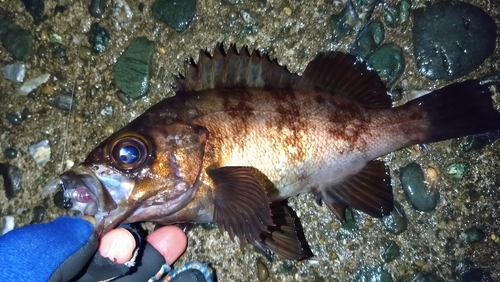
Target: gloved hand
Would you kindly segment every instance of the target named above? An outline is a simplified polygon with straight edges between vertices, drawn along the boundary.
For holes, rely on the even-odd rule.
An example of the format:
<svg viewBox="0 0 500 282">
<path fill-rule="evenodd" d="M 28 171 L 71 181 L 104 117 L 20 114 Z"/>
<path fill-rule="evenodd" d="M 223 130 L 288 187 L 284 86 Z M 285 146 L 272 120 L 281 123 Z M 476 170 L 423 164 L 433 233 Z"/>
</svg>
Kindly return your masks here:
<svg viewBox="0 0 500 282">
<path fill-rule="evenodd" d="M 131 259 L 135 260 L 137 269 L 130 275 L 124 276 L 113 281 L 146 281 L 161 269 L 165 270 L 171 264 L 185 251 L 187 240 L 185 235 L 179 228 L 172 226 L 162 227 L 146 237 L 146 243 L 144 249 L 137 254 L 137 240 L 129 231 L 123 228 L 112 230 L 101 239 L 100 244 L 97 237 L 93 234 L 91 224 L 83 219 L 68 217 L 61 217 L 49 223 L 30 225 L 13 230 L 0 237 L 0 281 L 67 281 L 76 277 L 77 281 L 95 281 L 107 279 L 125 274 L 133 263 L 125 263 Z M 210 281 L 212 273 L 204 273 L 208 269 L 195 270 L 191 267 L 191 271 L 184 271 L 184 276 L 194 273 L 195 281 Z M 194 263 L 205 266 L 204 264 Z"/>
</svg>

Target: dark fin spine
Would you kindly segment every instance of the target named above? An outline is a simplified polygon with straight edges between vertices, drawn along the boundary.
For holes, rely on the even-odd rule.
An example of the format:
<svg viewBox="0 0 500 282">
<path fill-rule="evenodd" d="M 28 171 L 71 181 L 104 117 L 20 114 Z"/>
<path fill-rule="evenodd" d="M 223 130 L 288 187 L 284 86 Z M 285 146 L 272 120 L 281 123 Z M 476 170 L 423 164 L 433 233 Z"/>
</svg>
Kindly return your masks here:
<svg viewBox="0 0 500 282">
<path fill-rule="evenodd" d="M 494 109 L 492 99 L 492 95 L 487 86 L 481 84 L 475 80 L 470 80 L 452 84 L 409 102 L 400 108 L 411 107 L 418 107 L 421 111 L 428 124 L 428 128 L 424 140 L 418 140 L 422 143 L 434 142 L 471 135 L 480 134 L 500 129 L 500 112 Z"/>
<path fill-rule="evenodd" d="M 272 251 L 278 254 L 283 258 L 291 260 L 297 260 L 309 258 L 313 256 L 312 252 L 307 242 L 299 219 L 294 211 L 287 205 L 286 201 L 281 202 L 274 202 L 270 205 L 272 213 L 272 217 L 273 225 L 268 227 L 268 232 L 262 232 L 260 236 L 260 241 L 255 242 L 254 246 L 262 250 L 268 259 L 272 259 Z"/>
<path fill-rule="evenodd" d="M 290 73 L 284 66 L 280 66 L 275 59 L 271 60 L 267 55 L 261 55 L 255 50 L 250 54 L 246 45 L 238 52 L 235 45 L 231 44 L 227 53 L 224 51 L 223 44 L 218 43 L 215 48 L 213 58 L 206 50 L 200 50 L 198 61 L 196 64 L 193 59 L 186 60 L 184 76 L 180 75 L 175 77 L 175 84 L 172 86 L 177 93 L 183 92 L 240 87 L 290 88 L 297 83 L 300 78 L 297 74 Z"/>
<path fill-rule="evenodd" d="M 363 169 L 339 183 L 331 187 L 325 187 L 320 191 L 321 201 L 317 200 L 317 202 L 324 202 L 330 209 L 341 221 L 345 222 L 345 217 L 344 213 L 347 206 L 351 207 L 366 213 L 373 217 L 379 218 L 388 215 L 393 209 L 393 196 L 391 183 L 388 169 L 382 161 L 373 160 L 367 163 Z M 316 193 L 316 198 L 320 197 Z"/>
</svg>

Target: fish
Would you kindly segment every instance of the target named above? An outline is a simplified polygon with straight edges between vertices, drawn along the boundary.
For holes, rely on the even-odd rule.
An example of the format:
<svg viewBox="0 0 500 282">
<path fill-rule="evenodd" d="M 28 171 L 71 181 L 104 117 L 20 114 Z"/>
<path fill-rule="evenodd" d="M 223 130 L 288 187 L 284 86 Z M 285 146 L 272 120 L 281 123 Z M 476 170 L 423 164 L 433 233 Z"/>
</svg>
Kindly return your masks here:
<svg viewBox="0 0 500 282">
<path fill-rule="evenodd" d="M 201 49 L 197 63 L 192 59 L 186 61 L 185 72 L 174 77 L 175 96 L 164 99 L 100 143 L 83 162 L 60 175 L 61 189 L 68 208 L 95 219 L 95 232 L 101 236 L 119 224 L 148 221 L 163 225 L 183 223 L 215 223 L 222 234 L 227 233 L 231 240 L 252 244 L 269 256 L 277 254 L 286 259 L 295 260 L 305 259 L 313 256 L 297 214 L 287 204 L 287 199 L 303 193 L 312 193 L 318 205 L 325 204 L 340 221 L 345 221 L 345 208 L 353 208 L 376 218 L 387 216 L 393 209 L 393 194 L 388 166 L 377 158 L 405 147 L 483 133 L 500 129 L 500 114 L 494 107 L 489 87 L 477 80 L 469 80 L 449 85 L 394 108 L 382 79 L 363 62 L 351 55 L 336 51 L 320 52 L 307 66 L 302 75 L 292 73 L 269 56 L 243 46 L 239 51 L 233 43 L 227 51 L 219 42 L 212 53 Z"/>
</svg>

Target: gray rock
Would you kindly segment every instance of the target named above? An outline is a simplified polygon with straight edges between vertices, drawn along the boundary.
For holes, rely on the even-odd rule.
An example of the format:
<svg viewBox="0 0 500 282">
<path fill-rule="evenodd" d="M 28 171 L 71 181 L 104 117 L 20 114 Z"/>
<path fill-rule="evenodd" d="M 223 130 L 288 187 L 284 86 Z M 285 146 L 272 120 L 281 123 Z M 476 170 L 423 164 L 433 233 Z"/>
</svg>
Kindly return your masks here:
<svg viewBox="0 0 500 282">
<path fill-rule="evenodd" d="M 419 72 L 424 76 L 430 79 L 441 79 L 454 80 L 467 74 L 479 67 L 485 59 L 493 54 L 496 42 L 496 25 L 494 20 L 484 11 L 480 8 L 464 2 L 439 2 L 423 8 L 416 9 L 413 13 L 414 17 L 413 36 L 414 54 Z"/>
<path fill-rule="evenodd" d="M 411 163 L 401 169 L 400 174 L 401 183 L 408 203 L 410 204 L 417 210 L 426 212 L 434 210 L 439 200 L 439 193 L 436 189 L 432 189 L 427 186 L 423 172 L 419 164 L 415 163 Z"/>
<path fill-rule="evenodd" d="M 3 71 L 5 78 L 11 81 L 16 82 L 23 82 L 25 75 L 25 64 L 19 63 L 14 64 L 6 65 L 3 69 Z"/>
<path fill-rule="evenodd" d="M 28 61 L 31 55 L 32 43 L 33 38 L 30 32 L 14 24 L 12 24 L 4 20 L 0 20 L 0 40 L 5 49 L 17 60 L 24 61 Z"/>
<path fill-rule="evenodd" d="M 402 49 L 398 46 L 394 44 L 384 44 L 378 48 L 375 52 L 371 53 L 367 60 L 367 65 L 377 71 L 380 77 L 384 77 L 388 79 L 389 84 L 393 84 L 401 75 L 405 68 L 405 64 L 404 55 Z"/>
<path fill-rule="evenodd" d="M 185 0 L 181 1 L 175 0 L 156 0 L 152 6 L 152 11 L 153 15 L 156 19 L 165 23 L 173 28 L 178 32 L 181 32 L 185 30 L 193 19 L 196 13 L 196 0 Z"/>
</svg>

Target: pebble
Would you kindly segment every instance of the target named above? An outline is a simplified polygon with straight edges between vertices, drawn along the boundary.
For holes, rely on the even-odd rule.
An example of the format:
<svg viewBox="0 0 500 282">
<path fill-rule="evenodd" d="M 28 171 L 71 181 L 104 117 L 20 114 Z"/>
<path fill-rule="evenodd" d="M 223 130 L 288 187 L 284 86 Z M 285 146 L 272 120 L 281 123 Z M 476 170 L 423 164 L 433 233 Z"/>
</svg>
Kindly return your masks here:
<svg viewBox="0 0 500 282">
<path fill-rule="evenodd" d="M 494 233 L 492 233 L 490 237 L 490 239 L 496 243 L 500 243 L 500 237 L 498 236 Z"/>
<path fill-rule="evenodd" d="M 58 108 L 62 110 L 69 111 L 74 107 L 76 106 L 76 97 L 72 93 L 66 92 L 64 93 L 60 93 L 55 96 L 52 100 L 53 105 Z"/>
<path fill-rule="evenodd" d="M 380 282 L 391 282 L 393 281 L 391 273 L 388 272 L 384 267 L 380 266 L 372 266 L 370 267 L 360 267 L 356 272 L 351 278 L 346 281 L 349 282 L 357 282 L 361 281 Z"/>
<path fill-rule="evenodd" d="M 22 121 L 21 117 L 18 115 L 13 113 L 10 113 L 6 114 L 6 116 L 7 120 L 13 125 L 20 125 Z"/>
<path fill-rule="evenodd" d="M 389 245 L 384 251 L 381 256 L 383 260 L 387 263 L 388 263 L 400 256 L 401 252 L 400 246 L 395 242 L 393 241 L 391 241 Z"/>
<path fill-rule="evenodd" d="M 4 153 L 5 153 L 5 156 L 9 158 L 16 158 L 18 155 L 18 151 L 16 149 L 12 148 L 7 148 Z"/>
<path fill-rule="evenodd" d="M 25 75 L 26 71 L 25 68 L 25 64 L 21 63 L 18 63 L 14 64 L 6 65 L 3 69 L 3 73 L 5 78 L 11 81 L 16 82 L 23 82 Z"/>
<path fill-rule="evenodd" d="M 46 212 L 46 209 L 42 206 L 35 206 L 33 210 L 33 222 L 36 223 L 40 223 L 44 220 Z"/>
<path fill-rule="evenodd" d="M 100 27 L 98 23 L 93 23 L 95 24 L 92 24 L 89 36 L 89 42 L 92 46 L 92 50 L 97 54 L 102 53 L 109 44 L 110 39 L 110 35 L 107 29 L 103 27 Z"/>
<path fill-rule="evenodd" d="M 410 13 L 411 3 L 409 0 L 402 0 L 394 7 L 391 5 L 384 5 L 384 17 L 386 25 L 390 27 L 395 27 L 399 24 L 401 24 L 407 21 L 409 17 Z"/>
<path fill-rule="evenodd" d="M 113 107 L 109 105 L 105 105 L 101 111 L 101 115 L 105 116 L 106 117 L 111 117 L 113 114 Z"/>
<path fill-rule="evenodd" d="M 152 6 L 152 12 L 154 17 L 158 20 L 168 25 L 178 32 L 182 32 L 188 27 L 190 23 L 196 15 L 196 0 L 186 0 L 182 1 L 172 0 L 155 0 Z"/>
<path fill-rule="evenodd" d="M 483 134 L 479 135 L 469 136 L 467 139 L 467 143 L 463 146 L 462 150 L 465 152 L 468 152 L 472 150 L 479 150 L 483 148 L 487 145 L 492 143 L 497 140 L 500 139 L 500 130 L 496 130 L 498 131 L 493 131 Z"/>
<path fill-rule="evenodd" d="M 55 93 L 54 87 L 51 85 L 47 85 L 41 88 L 41 94 L 48 96 L 53 96 Z"/>
<path fill-rule="evenodd" d="M 476 227 L 473 227 L 466 229 L 463 234 L 464 238 L 464 239 L 468 244 L 472 244 L 476 242 L 478 242 L 484 239 L 486 237 L 485 236 L 484 232 L 480 229 Z"/>
<path fill-rule="evenodd" d="M 257 272 L 258 280 L 261 281 L 266 281 L 269 277 L 269 272 L 267 268 L 267 267 L 262 261 L 258 260 L 256 264 L 257 266 Z"/>
<path fill-rule="evenodd" d="M 33 18 L 34 23 L 37 25 L 41 23 L 45 16 L 44 9 L 44 0 L 35 0 L 37 1 L 31 0 L 21 0 L 24 4 L 25 8 Z"/>
<path fill-rule="evenodd" d="M 37 50 L 37 56 L 41 58 L 45 58 L 47 55 L 47 51 L 48 53 L 47 47 L 46 47 L 43 45 L 41 45 Z"/>
<path fill-rule="evenodd" d="M 12 199 L 21 191 L 22 187 L 22 176 L 21 172 L 18 167 L 7 163 L 0 163 L 0 173 L 3 177 L 5 193 L 5 195 L 9 201 Z"/>
<path fill-rule="evenodd" d="M 393 84 L 400 77 L 403 72 L 405 68 L 405 63 L 403 51 L 398 45 L 392 44 L 383 44 L 367 58 L 367 65 L 375 70 L 379 75 L 379 76 L 387 78 L 389 84 Z"/>
<path fill-rule="evenodd" d="M 434 210 L 439 200 L 440 196 L 439 191 L 428 186 L 426 183 L 425 177 L 420 165 L 416 163 L 411 163 L 401 169 L 400 176 L 401 183 L 408 203 L 412 205 L 416 210 L 425 212 Z"/>
<path fill-rule="evenodd" d="M 29 80 L 23 83 L 23 84 L 20 88 L 15 94 L 23 96 L 27 95 L 37 87 L 42 84 L 46 82 L 47 82 L 50 77 L 50 73 L 46 73 L 34 78 Z"/>
<path fill-rule="evenodd" d="M 14 24 L 9 23 L 5 20 L 0 20 L 0 40 L 5 49 L 17 60 L 24 61 L 28 61 L 31 55 L 32 44 L 33 38 L 30 32 Z"/>
<path fill-rule="evenodd" d="M 414 282 L 444 282 L 446 281 L 442 278 L 434 274 L 430 274 L 418 273 L 416 277 L 411 281 Z"/>
<path fill-rule="evenodd" d="M 353 211 L 349 208 L 348 207 L 345 211 L 345 221 L 346 222 L 342 223 L 342 227 L 347 230 L 353 230 L 356 228 L 354 216 Z"/>
<path fill-rule="evenodd" d="M 462 179 L 464 175 L 466 168 L 466 164 L 464 163 L 455 163 L 448 165 L 446 168 L 446 173 L 452 177 L 456 179 Z"/>
<path fill-rule="evenodd" d="M 420 74 L 429 79 L 439 79 L 454 80 L 467 74 L 479 67 L 485 59 L 493 54 L 496 44 L 496 25 L 491 16 L 480 8 L 468 3 L 442 1 L 413 11 L 413 26 L 412 30 L 413 38 L 414 54 Z"/>
<path fill-rule="evenodd" d="M 43 139 L 37 143 L 30 145 L 28 149 L 30 154 L 33 158 L 38 166 L 42 167 L 50 160 L 51 150 L 49 145 L 49 141 L 47 139 Z"/>
<path fill-rule="evenodd" d="M 92 0 L 90 5 L 89 7 L 89 11 L 92 16 L 96 18 L 102 18 L 102 17 L 104 14 L 106 6 L 107 0 Z"/>
<path fill-rule="evenodd" d="M 360 33 L 357 38 L 352 51 L 353 54 L 362 58 L 365 59 L 367 58 L 369 54 L 376 50 L 379 45 L 383 42 L 385 34 L 384 25 L 379 21 L 374 21 L 367 25 Z"/>
<path fill-rule="evenodd" d="M 22 121 L 23 120 L 25 120 L 31 117 L 32 115 L 31 111 L 27 108 L 24 108 L 21 114 Z"/>
<path fill-rule="evenodd" d="M 78 49 L 78 57 L 84 61 L 90 61 L 92 58 L 92 51 L 89 47 L 81 45 L 80 46 Z"/>
<path fill-rule="evenodd" d="M 15 225 L 15 221 L 13 216 L 9 215 L 5 216 L 5 223 L 2 231 L 2 235 L 3 235 L 8 232 L 14 229 Z"/>
<path fill-rule="evenodd" d="M 397 235 L 402 233 L 407 230 L 408 223 L 406 214 L 403 207 L 399 202 L 395 201 L 394 202 L 394 208 L 390 215 L 383 217 L 382 221 L 386 230 L 392 234 L 393 234 Z"/>
<path fill-rule="evenodd" d="M 59 191 L 54 194 L 54 198 L 53 198 L 55 206 L 66 209 L 68 209 L 72 207 L 72 200 L 68 198 L 65 198 L 63 192 L 59 190 Z"/>
<path fill-rule="evenodd" d="M 119 58 L 116 64 L 114 76 L 115 82 L 119 89 L 132 99 L 138 99 L 146 95 L 149 88 L 152 71 L 152 59 L 155 48 L 154 42 L 149 40 L 145 37 L 138 37 L 133 40 Z"/>
<path fill-rule="evenodd" d="M 335 44 L 340 44 L 343 38 L 350 34 L 358 31 L 362 26 L 362 22 L 359 17 L 358 13 L 356 11 L 352 0 L 347 0 L 346 4 L 343 10 L 339 14 L 335 14 L 331 16 L 330 22 L 333 29 L 333 40 Z"/>
</svg>

